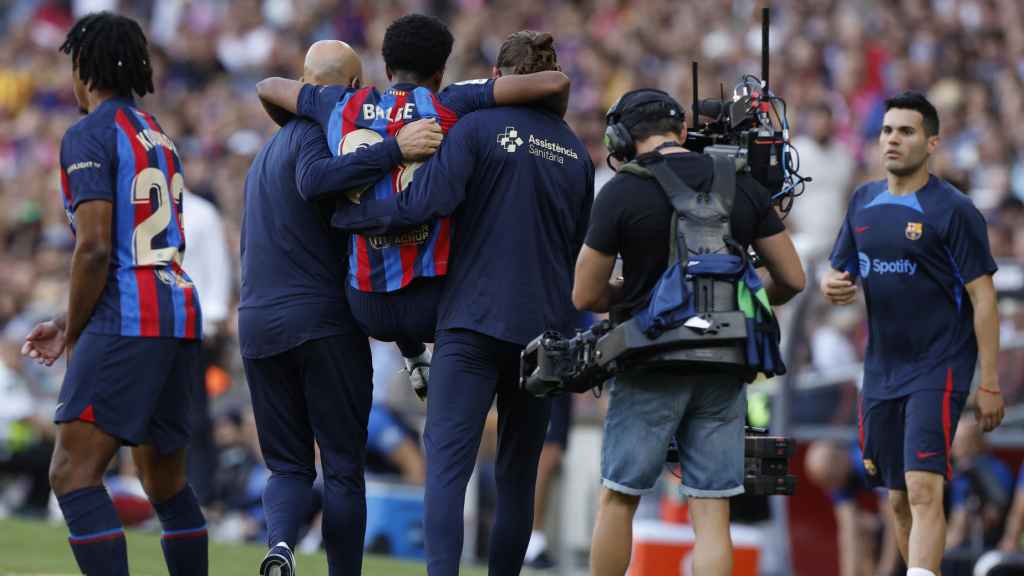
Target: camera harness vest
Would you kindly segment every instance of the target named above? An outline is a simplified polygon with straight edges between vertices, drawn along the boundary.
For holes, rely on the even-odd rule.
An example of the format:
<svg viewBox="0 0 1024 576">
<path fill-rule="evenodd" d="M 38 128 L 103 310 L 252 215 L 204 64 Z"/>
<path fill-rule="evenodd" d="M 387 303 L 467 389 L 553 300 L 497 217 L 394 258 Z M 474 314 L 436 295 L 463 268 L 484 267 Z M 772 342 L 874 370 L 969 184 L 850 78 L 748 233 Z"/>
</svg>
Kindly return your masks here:
<svg viewBox="0 0 1024 576">
<path fill-rule="evenodd" d="M 764 288 L 745 251 L 731 236 L 730 219 L 736 188 L 736 166 L 730 159 L 713 157 L 714 175 L 710 192 L 696 192 L 675 174 L 657 149 L 680 145 L 671 141 L 620 167 L 620 171 L 657 181 L 673 207 L 668 268 L 652 291 L 646 304 L 629 320 L 617 326 L 598 343 L 598 351 L 606 347 L 606 358 L 623 355 L 635 356 L 628 363 L 681 365 L 734 371 L 750 382 L 758 372 L 771 376 L 786 372 L 779 348 L 779 330 Z M 649 344 L 645 346 L 637 337 L 641 332 Z M 645 354 L 627 354 L 647 349 Z"/>
</svg>

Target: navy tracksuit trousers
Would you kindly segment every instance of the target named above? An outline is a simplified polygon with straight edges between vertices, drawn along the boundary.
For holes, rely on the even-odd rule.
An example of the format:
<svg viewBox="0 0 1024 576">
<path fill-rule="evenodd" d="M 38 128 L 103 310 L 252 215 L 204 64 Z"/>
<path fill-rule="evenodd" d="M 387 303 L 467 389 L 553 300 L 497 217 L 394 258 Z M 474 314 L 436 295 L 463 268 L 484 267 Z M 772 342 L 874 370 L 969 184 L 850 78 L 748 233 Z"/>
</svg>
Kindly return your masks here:
<svg viewBox="0 0 1024 576">
<path fill-rule="evenodd" d="M 487 414 L 496 395 L 498 412 L 498 449 L 495 473 L 497 485 L 497 510 L 490 541 L 489 576 L 516 575 L 520 573 L 532 526 L 534 489 L 538 462 L 550 416 L 550 401 L 534 397 L 518 389 L 519 363 L 522 346 L 465 329 L 437 331 L 428 395 L 425 441 L 427 467 L 425 527 L 429 576 L 453 576 L 458 574 L 463 542 L 463 514 L 466 488 L 474 467 Z"/>
</svg>

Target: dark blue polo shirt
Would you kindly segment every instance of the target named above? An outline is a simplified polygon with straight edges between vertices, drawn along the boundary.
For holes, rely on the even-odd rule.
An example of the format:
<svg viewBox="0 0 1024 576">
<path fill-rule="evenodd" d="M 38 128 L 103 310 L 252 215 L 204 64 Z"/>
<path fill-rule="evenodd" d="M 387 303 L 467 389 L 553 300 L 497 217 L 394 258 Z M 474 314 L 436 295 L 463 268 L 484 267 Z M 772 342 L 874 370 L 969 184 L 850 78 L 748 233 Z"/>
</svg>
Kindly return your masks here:
<svg viewBox="0 0 1024 576">
<path fill-rule="evenodd" d="M 239 331 L 242 355 L 248 358 L 268 357 L 283 352 L 309 340 L 346 333 L 356 329 L 347 304 L 344 287 L 347 235 L 329 226 L 331 197 L 345 189 L 371 184 L 385 175 L 402 160 L 394 138 L 338 158 L 331 156 L 322 130 L 317 124 L 303 119 L 294 119 L 276 133 L 255 158 L 246 177 L 241 242 L 242 283 L 239 310 Z"/>
</svg>

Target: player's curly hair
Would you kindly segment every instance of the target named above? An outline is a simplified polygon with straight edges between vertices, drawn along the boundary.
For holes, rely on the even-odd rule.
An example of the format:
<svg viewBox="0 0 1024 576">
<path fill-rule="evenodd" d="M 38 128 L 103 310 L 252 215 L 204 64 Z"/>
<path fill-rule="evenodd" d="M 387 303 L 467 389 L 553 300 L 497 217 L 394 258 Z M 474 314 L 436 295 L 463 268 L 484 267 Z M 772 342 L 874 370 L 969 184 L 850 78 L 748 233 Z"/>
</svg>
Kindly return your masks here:
<svg viewBox="0 0 1024 576">
<path fill-rule="evenodd" d="M 444 69 L 454 43 L 454 38 L 445 24 L 436 17 L 419 14 L 410 14 L 396 19 L 386 30 L 383 42 L 382 53 L 386 65 L 393 73 L 401 71 L 414 74 L 417 80 L 425 80 Z"/>
<path fill-rule="evenodd" d="M 109 90 L 120 96 L 131 97 L 133 93 L 143 96 L 154 91 L 153 74 L 147 40 L 139 24 L 130 18 L 104 11 L 87 15 L 78 20 L 69 31 L 59 51 L 71 55 L 74 66 L 79 76 L 88 88 L 95 90 Z"/>
<path fill-rule="evenodd" d="M 551 70 L 559 70 L 553 36 L 548 33 L 529 30 L 523 30 L 509 35 L 500 47 L 496 65 L 500 70 L 510 70 L 515 74 L 526 74 Z"/>
</svg>

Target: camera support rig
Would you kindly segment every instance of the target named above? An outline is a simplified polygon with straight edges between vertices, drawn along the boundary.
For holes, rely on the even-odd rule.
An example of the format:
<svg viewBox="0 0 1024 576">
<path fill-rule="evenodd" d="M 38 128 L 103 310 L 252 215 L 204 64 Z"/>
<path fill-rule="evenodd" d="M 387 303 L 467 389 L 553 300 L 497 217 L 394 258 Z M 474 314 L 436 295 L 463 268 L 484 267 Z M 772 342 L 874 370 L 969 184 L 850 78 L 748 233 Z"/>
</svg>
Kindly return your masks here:
<svg viewBox="0 0 1024 576">
<path fill-rule="evenodd" d="M 748 173 L 771 193 L 771 201 L 776 203 L 783 214 L 788 214 L 794 198 L 802 194 L 806 183 L 812 180 L 799 175 L 799 153 L 791 146 L 786 103 L 769 89 L 770 38 L 770 10 L 766 7 L 762 11 L 762 67 L 760 79 L 751 74 L 745 74 L 734 88 L 732 99 L 727 101 L 723 92 L 721 99 L 699 99 L 698 62 L 692 62 L 692 115 L 693 129 L 687 132 L 685 147 L 691 150 L 715 156 L 727 157 L 736 162 L 737 171 Z M 710 118 L 710 121 L 700 124 L 700 117 Z M 773 113 L 778 122 L 773 122 Z"/>
<path fill-rule="evenodd" d="M 564 338 L 558 332 L 546 331 L 528 344 L 521 355 L 520 388 L 536 396 L 550 396 L 562 393 L 599 390 L 605 381 L 626 369 L 670 367 L 698 374 L 702 371 L 732 372 L 748 383 L 756 374 L 747 364 L 745 347 L 748 336 L 746 318 L 739 311 L 712 311 L 715 307 L 704 305 L 697 310 L 704 310 L 681 325 L 667 330 L 655 338 L 648 337 L 633 318 L 616 325 L 606 319 L 569 338 Z M 785 102 L 769 90 L 769 10 L 764 8 L 762 25 L 762 80 L 747 74 L 735 88 L 732 100 L 698 100 L 698 64 L 693 62 L 693 121 L 696 129 L 688 132 L 685 146 L 694 151 L 728 158 L 736 163 L 737 172 L 746 172 L 770 191 L 772 200 L 784 214 L 792 207 L 792 199 L 802 193 L 806 179 L 798 175 L 799 159 L 790 145 Z M 748 427 L 745 442 L 745 488 L 748 493 L 791 495 L 795 490 L 796 478 L 788 473 L 788 461 L 796 448 L 792 439 L 767 435 L 767 430 Z M 678 451 L 670 448 L 666 461 L 678 461 Z M 697 123 L 702 115 L 713 119 L 699 128 Z M 777 130 L 772 119 L 773 111 L 782 128 Z"/>
</svg>

